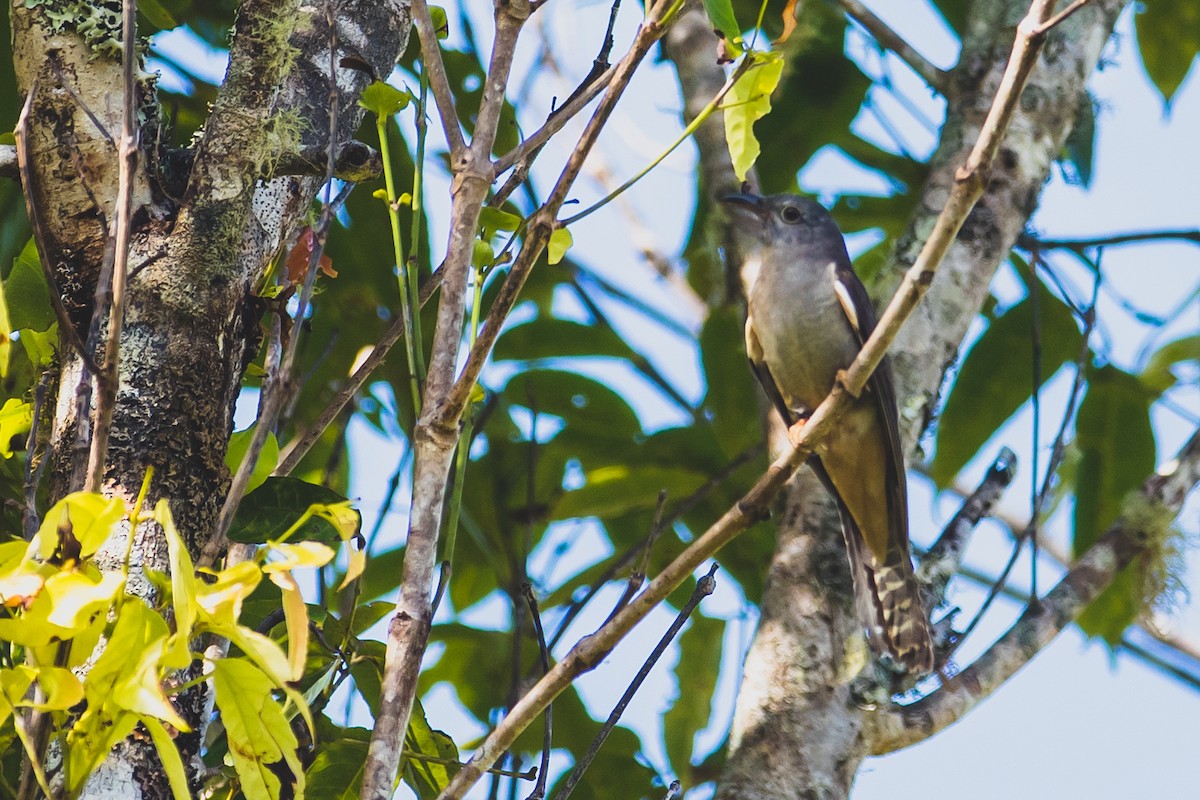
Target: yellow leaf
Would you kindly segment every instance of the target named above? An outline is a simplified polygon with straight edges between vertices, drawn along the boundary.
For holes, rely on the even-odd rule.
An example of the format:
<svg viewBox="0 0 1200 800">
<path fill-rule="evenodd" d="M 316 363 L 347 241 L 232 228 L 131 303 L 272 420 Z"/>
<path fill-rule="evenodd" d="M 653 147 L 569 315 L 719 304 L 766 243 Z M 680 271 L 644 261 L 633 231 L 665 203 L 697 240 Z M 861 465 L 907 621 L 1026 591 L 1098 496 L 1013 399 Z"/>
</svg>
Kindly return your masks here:
<svg viewBox="0 0 1200 800">
<path fill-rule="evenodd" d="M 276 571 L 269 574 L 272 581 L 281 588 L 283 609 L 287 625 L 288 643 L 289 680 L 297 681 L 303 676 L 309 636 L 307 609 L 299 587 L 290 571 Z"/>
<path fill-rule="evenodd" d="M 132 600 L 122 604 L 110 638 L 88 677 L 86 688 L 90 711 L 95 707 L 106 707 L 113 713 L 124 710 L 155 717 L 182 731 L 190 730 L 188 724 L 179 715 L 162 689 L 161 676 L 165 670 L 162 661 L 169 632 L 165 621 L 140 601 Z"/>
<path fill-rule="evenodd" d="M 50 710 L 61 711 L 69 709 L 84 699 L 84 688 L 77 676 L 69 669 L 51 666 L 37 667 L 37 680 L 46 695 L 42 703 L 28 703 L 29 706 L 42 710 Z"/>
<path fill-rule="evenodd" d="M 209 584 L 196 582 L 196 600 L 203 619 L 211 626 L 233 627 L 240 616 L 243 601 L 252 593 L 261 580 L 262 574 L 260 569 L 254 562 L 246 561 L 216 573 L 216 582 Z"/>
<path fill-rule="evenodd" d="M 144 717 L 140 720 L 149 733 L 158 753 L 175 800 L 190 800 L 191 796 L 187 777 L 182 760 L 172 738 L 161 723 L 152 717 Z"/>
<path fill-rule="evenodd" d="M 189 553 L 174 523 L 167 501 L 161 498 L 155 506 L 155 519 L 163 529 L 168 547 L 172 589 L 172 604 L 176 635 L 185 642 L 191 639 L 191 632 L 198 615 L 196 604 L 197 586 L 193 564 Z"/>
<path fill-rule="evenodd" d="M 284 687 L 290 678 L 290 666 L 287 658 L 279 644 L 270 638 L 251 629 L 241 626 L 237 626 L 231 630 L 221 631 L 232 643 L 242 650 L 251 661 L 274 681 L 277 686 Z"/>
<path fill-rule="evenodd" d="M 220 709 L 228 740 L 230 752 L 245 795 L 249 800 L 274 800 L 280 796 L 280 781 L 270 767 L 284 761 L 295 782 L 294 796 L 303 796 L 304 774 L 297 756 L 298 743 L 285 715 L 272 696 L 273 681 L 254 665 L 243 659 L 228 658 L 214 661 L 214 681 L 217 705 Z"/>
<path fill-rule="evenodd" d="M 32 404 L 17 398 L 8 398 L 0 409 L 0 456 L 6 459 L 13 455 L 13 450 L 9 448 L 12 442 L 28 432 L 32 424 Z M 0 375 L 2 375 L 7 365 L 10 342 L 7 330 L 0 330 Z M 0 319 L 0 327 L 4 323 Z"/>
<path fill-rule="evenodd" d="M 116 525 L 126 517 L 128 512 L 125 502 L 120 498 L 108 498 L 98 494 L 78 492 L 67 496 L 54 505 L 45 517 L 35 540 L 39 542 L 39 556 L 46 561 L 57 551 L 62 534 L 71 534 L 80 546 L 80 556 L 85 558 L 93 554 L 111 534 Z"/>
<path fill-rule="evenodd" d="M 336 590 L 340 592 L 361 576 L 366 566 L 366 549 L 353 540 L 348 543 L 347 569 L 344 578 Z"/>
<path fill-rule="evenodd" d="M 744 181 L 749 168 L 754 164 L 760 152 L 759 144 L 753 133 L 753 124 L 767 114 L 771 108 L 770 97 L 780 80 L 784 63 L 779 53 L 747 53 L 747 58 L 753 59 L 753 63 L 731 88 L 722 106 L 727 142 L 736 176 Z"/>
<path fill-rule="evenodd" d="M 560 227 L 553 230 L 548 243 L 547 250 L 548 264 L 553 265 L 559 263 L 569 249 L 573 244 L 573 239 L 572 235 L 568 229 L 564 227 Z"/>
<path fill-rule="evenodd" d="M 44 592 L 50 605 L 47 621 L 61 630 L 60 638 L 67 638 L 88 626 L 97 615 L 106 612 L 124 588 L 124 576 L 114 572 L 101 574 L 93 568 L 87 571 L 75 570 L 63 571 L 51 576 L 46 580 Z"/>
<path fill-rule="evenodd" d="M 295 543 L 269 543 L 269 553 L 278 558 L 273 558 L 262 565 L 262 571 L 269 574 L 276 572 L 287 571 L 300 567 L 320 567 L 330 562 L 336 554 L 333 549 L 322 543 L 310 541 Z"/>
</svg>

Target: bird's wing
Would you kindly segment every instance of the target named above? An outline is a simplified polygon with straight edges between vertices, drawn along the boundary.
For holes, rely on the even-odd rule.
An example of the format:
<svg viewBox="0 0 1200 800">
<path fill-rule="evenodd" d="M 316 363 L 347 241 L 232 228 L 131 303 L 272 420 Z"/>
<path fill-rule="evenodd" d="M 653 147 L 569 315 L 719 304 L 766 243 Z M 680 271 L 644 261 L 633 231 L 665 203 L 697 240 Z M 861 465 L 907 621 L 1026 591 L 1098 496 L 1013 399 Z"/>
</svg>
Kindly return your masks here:
<svg viewBox="0 0 1200 800">
<path fill-rule="evenodd" d="M 904 479 L 905 467 L 899 432 L 896 394 L 889 360 L 885 357 L 868 380 L 867 388 L 874 400 L 878 415 L 882 421 L 887 435 L 890 472 L 889 493 L 895 522 L 892 527 L 898 538 L 905 558 L 908 559 L 907 502 Z M 835 291 L 861 347 L 874 330 L 877 322 L 873 306 L 866 289 L 849 264 L 839 259 L 834 272 Z"/>
<path fill-rule="evenodd" d="M 748 313 L 745 328 L 746 351 L 750 366 L 755 377 L 780 415 L 786 426 L 790 427 L 797 421 L 795 413 L 788 407 L 766 363 L 761 345 L 755 331 L 753 315 Z"/>
</svg>

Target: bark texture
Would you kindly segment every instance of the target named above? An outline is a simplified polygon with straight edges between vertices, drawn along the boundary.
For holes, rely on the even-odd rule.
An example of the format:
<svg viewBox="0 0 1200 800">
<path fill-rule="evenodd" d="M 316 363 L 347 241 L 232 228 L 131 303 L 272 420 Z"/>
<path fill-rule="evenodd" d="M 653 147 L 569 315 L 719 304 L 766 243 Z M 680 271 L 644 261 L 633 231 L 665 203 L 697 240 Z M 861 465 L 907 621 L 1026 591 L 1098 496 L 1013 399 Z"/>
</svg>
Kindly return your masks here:
<svg viewBox="0 0 1200 800">
<path fill-rule="evenodd" d="M 297 153 L 325 153 L 330 135 L 330 46 L 336 40 L 335 64 L 348 57 L 372 65 L 378 75 L 388 75 L 406 43 L 410 23 L 407 3 L 344 0 L 336 5 L 336 38 L 331 33 L 325 3 L 247 1 L 235 25 L 228 76 L 194 152 L 170 158 L 159 147 L 159 119 L 151 78 L 143 75 L 136 100 L 143 122 L 135 188 L 126 319 L 121 339 L 120 377 L 102 491 L 133 500 L 149 466 L 156 468 L 146 507 L 165 497 L 195 558 L 210 534 L 230 479 L 224 460 L 243 372 L 258 350 L 261 309 L 251 288 L 306 213 L 321 180 L 272 176 L 273 167 Z M 39 239 L 40 253 L 80 340 L 86 340 L 117 184 L 116 139 L 123 107 L 119 27 L 98 38 L 88 20 L 97 4 L 75 2 L 13 3 L 14 62 L 21 95 L 33 92 L 28 121 L 27 200 Z M 85 362 L 62 330 L 52 425 L 51 499 L 71 491 L 72 465 L 77 458 L 75 397 Z M 170 796 L 152 747 L 141 737 L 123 741 L 89 783 L 85 797 L 149 798 Z M 369 79 L 361 70 L 335 68 L 338 143 L 351 139 L 364 113 L 355 102 Z M 129 590 L 149 594 L 144 568 L 167 572 L 166 546 L 159 529 L 145 524 L 136 533 Z M 181 696 L 182 715 L 198 729 L 205 700 L 200 690 Z M 123 539 L 108 542 L 97 558 L 102 567 L 118 568 L 126 546 Z M 198 768 L 199 734 L 178 739 L 185 763 Z"/>
<path fill-rule="evenodd" d="M 738 698 L 728 759 L 716 796 L 722 800 L 847 798 L 863 758 L 874 749 L 865 726 L 870 711 L 854 702 L 848 685 L 862 664 L 861 632 L 850 607 L 850 585 L 836 514 L 793 510 L 827 506 L 824 490 L 806 476 L 794 481 L 782 503 L 777 545 L 762 605 L 762 620 L 746 661 L 744 682 Z M 972 319 L 987 296 L 991 277 L 1025 225 L 1065 139 L 1088 77 L 1124 3 L 1111 0 L 1090 4 L 1050 36 L 1015 116 L 985 192 L 940 268 L 936 282 L 901 333 L 892 353 L 904 442 L 911 451 L 932 417 L 942 380 Z M 914 259 L 949 194 L 955 172 L 973 145 L 996 91 L 1012 47 L 1016 26 L 1029 7 L 1025 0 L 982 0 L 973 4 L 959 65 L 951 72 L 947 116 L 927 184 L 890 264 L 873 287 L 875 297 L 889 297 Z"/>
</svg>

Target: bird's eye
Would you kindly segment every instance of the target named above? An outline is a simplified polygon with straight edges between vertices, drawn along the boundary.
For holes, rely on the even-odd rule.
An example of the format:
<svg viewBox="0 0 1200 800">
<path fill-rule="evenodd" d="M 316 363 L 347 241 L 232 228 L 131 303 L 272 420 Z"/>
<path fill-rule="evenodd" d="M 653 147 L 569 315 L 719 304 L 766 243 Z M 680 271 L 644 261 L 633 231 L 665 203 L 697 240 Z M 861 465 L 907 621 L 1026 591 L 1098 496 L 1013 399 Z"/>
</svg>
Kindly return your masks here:
<svg viewBox="0 0 1200 800">
<path fill-rule="evenodd" d="M 802 216 L 801 212 L 797 207 L 788 205 L 783 207 L 780 213 L 784 222 L 789 223 L 794 223 L 799 222 Z"/>
</svg>

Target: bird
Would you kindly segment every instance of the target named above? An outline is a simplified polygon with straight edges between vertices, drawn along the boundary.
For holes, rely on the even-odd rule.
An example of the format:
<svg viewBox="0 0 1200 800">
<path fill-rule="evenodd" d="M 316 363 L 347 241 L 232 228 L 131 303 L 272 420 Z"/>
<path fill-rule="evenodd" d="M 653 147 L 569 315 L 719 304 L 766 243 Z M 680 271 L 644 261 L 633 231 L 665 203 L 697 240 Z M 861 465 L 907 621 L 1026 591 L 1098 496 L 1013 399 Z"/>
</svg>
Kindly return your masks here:
<svg viewBox="0 0 1200 800">
<path fill-rule="evenodd" d="M 765 196 L 744 192 L 722 198 L 731 216 L 747 302 L 746 347 L 752 371 L 794 438 L 810 414 L 833 389 L 839 372 L 848 368 L 877 324 L 867 291 L 853 269 L 841 231 L 828 211 L 814 199 L 788 194 Z M 855 604 L 870 643 L 912 674 L 932 672 L 934 657 L 930 624 L 910 559 L 906 475 L 899 435 L 896 395 L 890 365 L 885 358 L 827 438 L 817 445 L 809 465 L 836 501 L 855 589 Z"/>
</svg>

